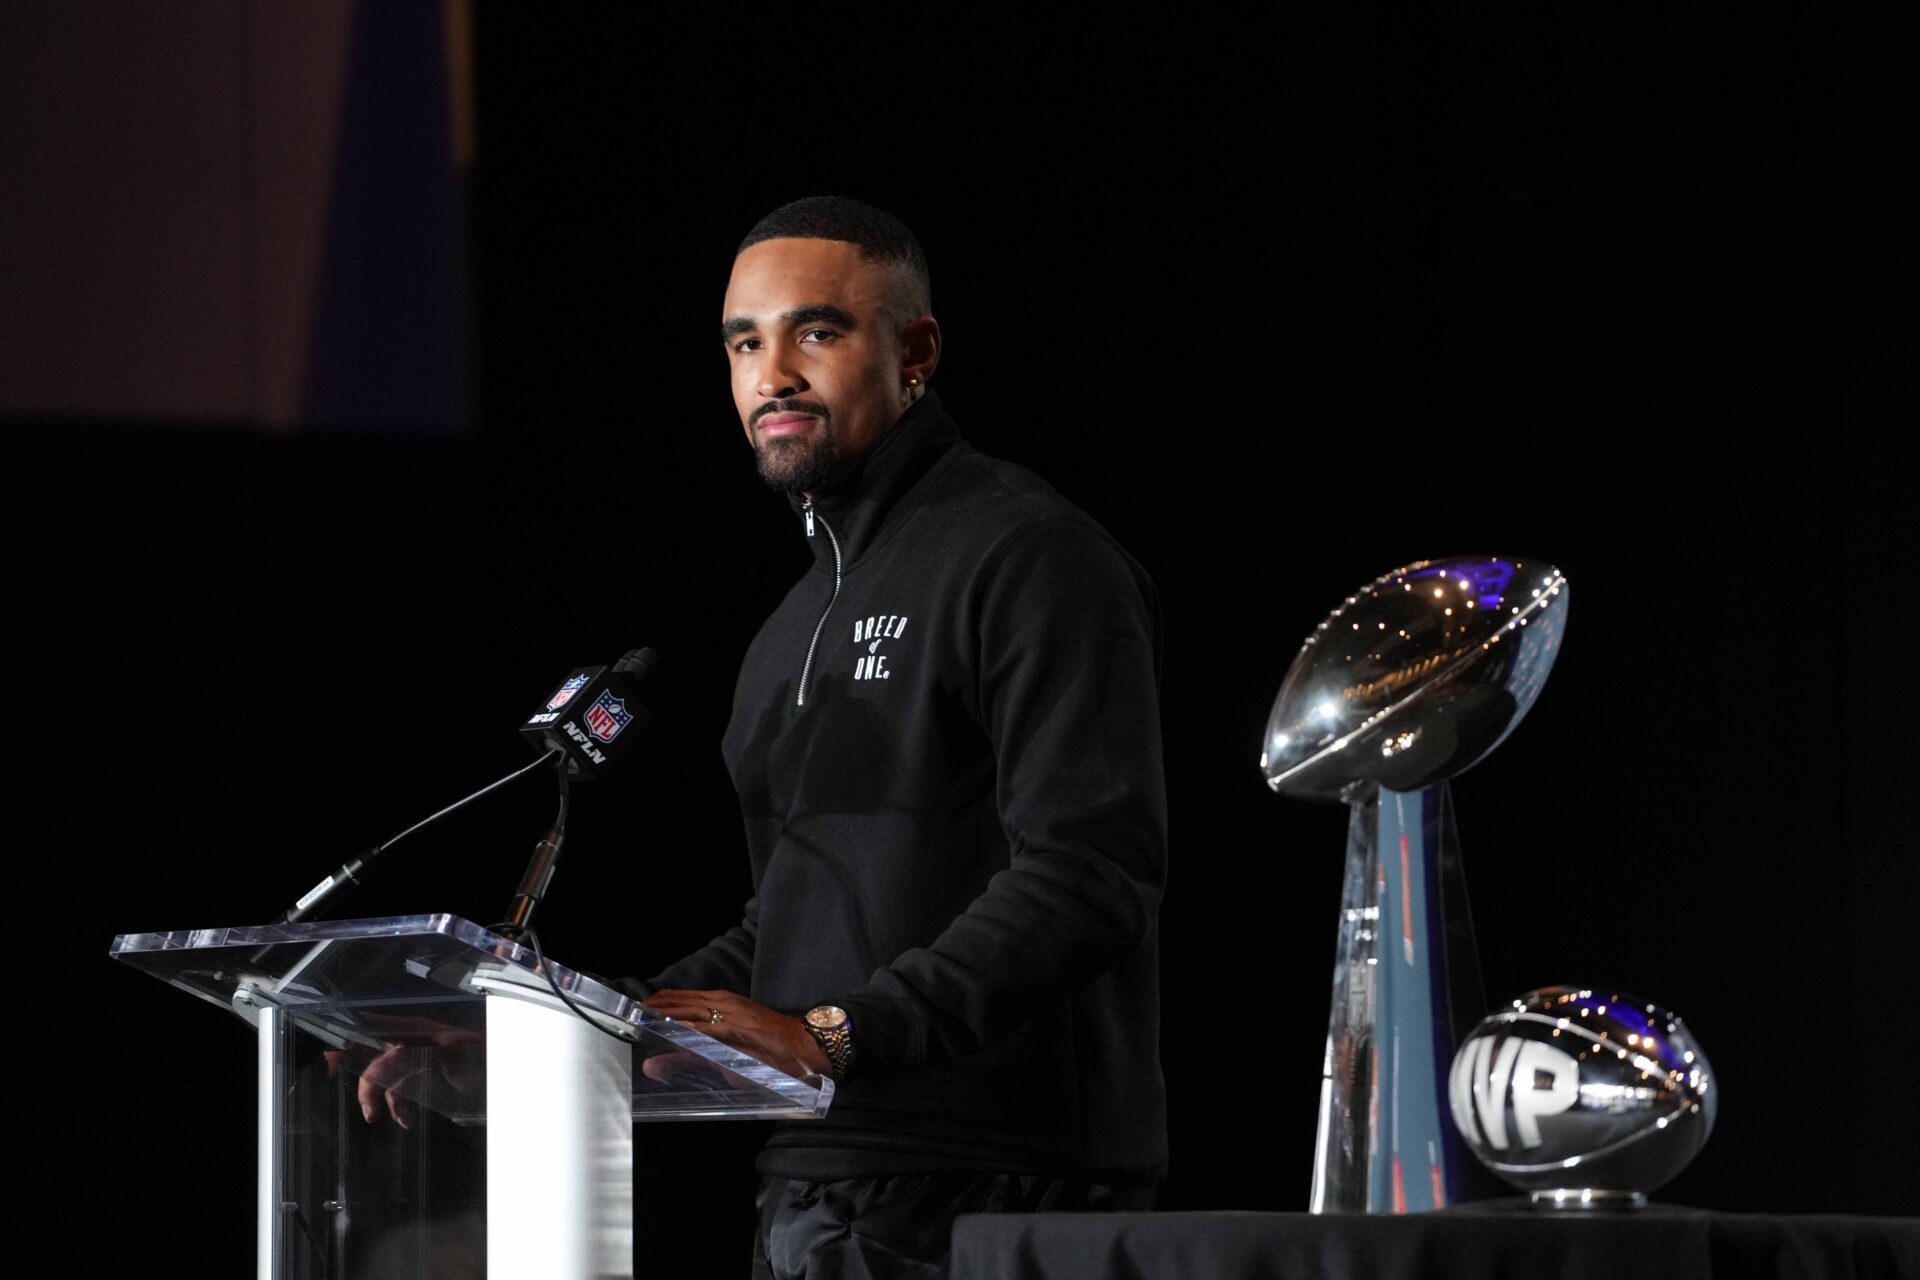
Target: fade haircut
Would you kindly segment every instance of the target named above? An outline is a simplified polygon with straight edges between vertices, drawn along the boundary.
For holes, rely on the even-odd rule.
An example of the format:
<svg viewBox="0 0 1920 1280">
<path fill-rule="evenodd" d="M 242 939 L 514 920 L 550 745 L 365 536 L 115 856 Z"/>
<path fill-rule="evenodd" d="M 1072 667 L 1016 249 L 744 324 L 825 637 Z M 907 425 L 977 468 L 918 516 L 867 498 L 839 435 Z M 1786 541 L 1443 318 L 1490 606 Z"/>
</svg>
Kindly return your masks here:
<svg viewBox="0 0 1920 1280">
<path fill-rule="evenodd" d="M 929 269 L 922 247 L 907 227 L 892 215 L 860 201 L 840 196 L 817 196 L 798 199 L 780 207 L 763 217 L 740 243 L 735 255 L 765 240 L 780 238 L 826 239 L 850 243 L 858 248 L 863 259 L 892 267 L 897 283 L 892 299 L 899 325 L 931 313 Z"/>
</svg>

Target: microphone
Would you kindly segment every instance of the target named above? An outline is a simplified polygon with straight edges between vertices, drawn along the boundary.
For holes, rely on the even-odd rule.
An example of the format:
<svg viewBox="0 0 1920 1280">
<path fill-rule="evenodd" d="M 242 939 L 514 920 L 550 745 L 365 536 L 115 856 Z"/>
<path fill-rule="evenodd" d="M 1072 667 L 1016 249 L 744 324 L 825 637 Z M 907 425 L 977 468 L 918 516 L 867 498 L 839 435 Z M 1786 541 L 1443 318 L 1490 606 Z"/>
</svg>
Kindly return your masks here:
<svg viewBox="0 0 1920 1280">
<path fill-rule="evenodd" d="M 614 764 L 652 717 L 633 694 L 633 688 L 658 665 L 661 655 L 649 647 L 630 651 L 611 667 L 597 666 L 579 668 L 570 673 L 543 704 L 521 725 L 521 733 L 537 752 L 560 750 L 568 775 L 586 780 L 598 777 Z"/>
<path fill-rule="evenodd" d="M 560 796 L 559 812 L 552 826 L 539 843 L 509 906 L 506 918 L 493 926 L 493 931 L 515 940 L 529 933 L 532 917 L 549 887 L 564 845 L 570 776 L 577 775 L 584 780 L 600 776 L 625 751 L 651 717 L 632 694 L 632 688 L 657 666 L 661 656 L 649 647 L 629 651 L 612 668 L 592 667 L 574 670 L 520 729 L 543 760 L 556 751 L 562 753 L 556 765 Z"/>
<path fill-rule="evenodd" d="M 359 886 L 377 860 L 399 841 L 551 760 L 566 774 L 592 778 L 609 767 L 651 717 L 632 695 L 631 688 L 660 663 L 660 655 L 650 647 L 631 650 L 611 667 L 578 668 L 521 728 L 541 757 L 422 820 L 382 843 L 356 855 L 318 883 L 271 923 L 297 923 L 310 918 L 350 888 Z M 556 860 L 563 819 L 549 835 L 554 846 L 541 861 L 546 871 L 532 897 L 536 903 Z"/>
</svg>

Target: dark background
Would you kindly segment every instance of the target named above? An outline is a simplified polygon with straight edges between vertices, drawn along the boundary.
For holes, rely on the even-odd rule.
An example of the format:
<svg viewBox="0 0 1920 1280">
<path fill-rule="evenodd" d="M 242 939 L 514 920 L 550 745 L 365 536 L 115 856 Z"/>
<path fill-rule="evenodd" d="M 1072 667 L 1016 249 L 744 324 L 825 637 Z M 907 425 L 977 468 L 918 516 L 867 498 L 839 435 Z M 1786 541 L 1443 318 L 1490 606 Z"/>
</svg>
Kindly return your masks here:
<svg viewBox="0 0 1920 1280">
<path fill-rule="evenodd" d="M 1487 551 L 1551 560 L 1573 583 L 1568 636 L 1547 692 L 1502 750 L 1454 784 L 1490 1003 L 1548 983 L 1619 987 L 1685 1014 L 1719 1071 L 1723 1107 L 1712 1143 L 1661 1199 L 1730 1210 L 1910 1212 L 1912 912 L 1902 575 L 1914 400 L 1912 249 L 1885 123 L 1900 104 L 1866 39 L 1760 19 L 1739 33 L 1594 28 L 1517 6 L 1455 21 L 1385 9 L 1282 27 L 1017 23 L 960 36 L 931 24 L 849 38 L 748 14 L 695 31 L 648 16 L 500 7 L 472 15 L 472 161 L 435 180 L 398 168 L 333 203 L 335 237 L 381 247 L 389 227 L 447 227 L 454 291 L 421 306 L 366 252 L 327 332 L 378 338 L 349 386 L 374 408 L 346 414 L 314 368 L 293 412 L 99 412 L 13 395 L 16 629 L 28 632 L 30 789 L 13 806 L 59 980 L 45 998 L 77 1012 L 86 1135 L 67 1155 L 133 1150 L 106 1254 L 134 1260 L 162 1233 L 209 1233 L 239 1266 L 250 1248 L 252 1061 L 247 1029 L 104 958 L 113 934 L 264 920 L 340 859 L 523 761 L 513 726 L 567 669 L 650 643 L 667 656 L 648 698 L 660 720 L 611 780 L 577 791 L 567 856 L 539 924 L 553 953 L 595 971 L 648 974 L 736 920 L 747 868 L 717 743 L 745 643 L 809 557 L 788 509 L 754 478 L 711 333 L 734 244 L 762 212 L 798 194 L 851 193 L 900 215 L 926 245 L 947 346 L 935 386 L 976 447 L 1033 468 L 1106 525 L 1154 574 L 1167 612 L 1164 714 L 1174 844 L 1162 940 L 1174 1208 L 1301 1209 L 1307 1190 L 1346 814 L 1271 796 L 1254 765 L 1268 706 L 1304 634 L 1355 585 L 1410 559 Z M 533 780 L 420 836 L 345 911 L 499 917 L 552 802 Z M 641 1228 L 734 1258 L 745 1248 L 755 1126 L 652 1127 Z M 33 208 L 25 141 L 59 134 L 58 89 L 8 101 L 10 209 Z M 379 149 L 392 126 L 353 91 L 341 133 Z M 14 63 L 43 56 L 46 11 L 15 19 Z M 399 38 L 367 42 L 355 66 L 393 83 Z M 110 333 L 107 310 L 0 318 Z M 10 266 L 57 252 L 12 236 Z"/>
</svg>

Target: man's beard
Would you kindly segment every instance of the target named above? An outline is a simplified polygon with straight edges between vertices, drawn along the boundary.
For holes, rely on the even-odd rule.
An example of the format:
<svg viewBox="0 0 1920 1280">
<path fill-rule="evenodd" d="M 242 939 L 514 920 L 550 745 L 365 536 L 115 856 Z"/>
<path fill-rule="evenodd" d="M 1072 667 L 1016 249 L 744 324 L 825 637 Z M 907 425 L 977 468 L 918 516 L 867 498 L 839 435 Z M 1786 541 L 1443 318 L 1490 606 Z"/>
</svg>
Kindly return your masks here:
<svg viewBox="0 0 1920 1280">
<path fill-rule="evenodd" d="M 757 472 L 770 488 L 783 492 L 810 491 L 825 483 L 839 459 L 831 417 L 823 417 L 818 437 L 811 440 L 788 438 L 774 441 L 772 447 L 756 442 L 754 449 Z"/>
</svg>

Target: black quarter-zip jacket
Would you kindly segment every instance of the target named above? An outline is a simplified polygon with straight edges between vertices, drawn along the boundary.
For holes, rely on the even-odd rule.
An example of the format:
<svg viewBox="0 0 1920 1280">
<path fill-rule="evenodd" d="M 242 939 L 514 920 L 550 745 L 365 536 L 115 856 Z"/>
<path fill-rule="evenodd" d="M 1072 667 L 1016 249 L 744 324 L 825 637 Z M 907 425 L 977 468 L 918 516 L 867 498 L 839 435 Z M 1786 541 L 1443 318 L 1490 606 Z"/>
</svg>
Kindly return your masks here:
<svg viewBox="0 0 1920 1280">
<path fill-rule="evenodd" d="M 649 987 L 731 988 L 787 1013 L 835 1003 L 852 1016 L 854 1063 L 824 1120 L 778 1124 L 758 1162 L 761 1173 L 806 1179 L 888 1176 L 962 1168 L 1160 1175 L 1166 1164 L 1164 1088 L 1158 1053 L 1157 915 L 1166 869 L 1166 813 L 1158 698 L 1161 641 L 1158 596 L 1145 572 L 1107 533 L 1033 474 L 972 450 L 929 391 L 853 471 L 795 507 L 815 560 L 753 640 L 739 676 L 723 753 L 741 799 L 754 888 L 740 924 L 648 982 Z"/>
</svg>

